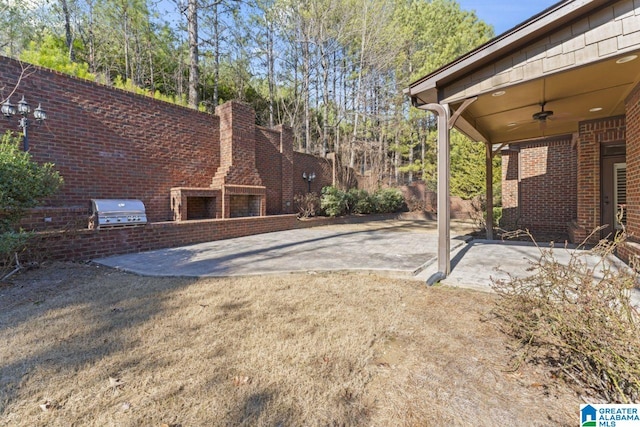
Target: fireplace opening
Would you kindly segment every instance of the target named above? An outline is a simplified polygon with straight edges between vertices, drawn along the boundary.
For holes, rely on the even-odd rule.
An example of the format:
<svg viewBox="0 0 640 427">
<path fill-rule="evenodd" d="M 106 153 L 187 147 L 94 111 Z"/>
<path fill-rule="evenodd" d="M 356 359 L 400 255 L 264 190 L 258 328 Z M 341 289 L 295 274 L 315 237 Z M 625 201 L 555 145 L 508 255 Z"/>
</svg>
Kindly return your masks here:
<svg viewBox="0 0 640 427">
<path fill-rule="evenodd" d="M 216 218 L 216 197 L 187 197 L 187 220 L 206 219 L 211 219 Z"/>
<path fill-rule="evenodd" d="M 233 218 L 253 216 L 260 216 L 261 208 L 261 196 L 249 195 L 230 195 L 230 217 Z"/>
</svg>

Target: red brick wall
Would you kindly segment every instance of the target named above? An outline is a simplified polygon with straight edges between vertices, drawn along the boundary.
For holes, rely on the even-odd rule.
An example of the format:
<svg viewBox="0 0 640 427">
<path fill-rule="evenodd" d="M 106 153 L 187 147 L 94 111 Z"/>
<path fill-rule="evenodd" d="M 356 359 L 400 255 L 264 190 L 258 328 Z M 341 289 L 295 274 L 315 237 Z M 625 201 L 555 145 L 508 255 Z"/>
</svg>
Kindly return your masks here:
<svg viewBox="0 0 640 427">
<path fill-rule="evenodd" d="M 640 220 L 640 86 L 639 84 L 626 100 L 626 154 L 627 176 L 627 231 L 629 235 L 630 244 L 618 249 L 620 254 L 625 260 L 637 262 L 640 252 Z"/>
<path fill-rule="evenodd" d="M 509 151 L 503 152 L 503 218 L 501 222 L 502 227 L 529 229 L 532 233 L 545 234 L 567 233 L 568 225 L 576 216 L 577 188 L 576 150 L 572 146 L 572 136 L 556 137 L 545 140 L 519 144 L 520 152 Z"/>
<path fill-rule="evenodd" d="M 282 212 L 283 198 L 282 193 L 283 185 L 282 156 L 280 152 L 280 141 L 281 137 L 280 132 L 260 127 L 256 127 L 256 167 L 262 179 L 262 183 L 267 189 L 267 208 L 266 206 L 267 215 L 277 214 Z"/>
<path fill-rule="evenodd" d="M 502 207 L 502 217 L 499 224 L 503 228 L 517 228 L 519 216 L 518 198 L 519 180 L 519 168 L 518 163 L 519 155 L 519 151 L 511 150 L 504 150 L 502 153 Z"/>
<path fill-rule="evenodd" d="M 149 223 L 145 226 L 95 230 L 77 230 L 71 233 L 53 232 L 43 234 L 39 249 L 45 254 L 48 259 L 66 260 L 89 259 L 117 254 L 129 253 L 198 243 L 289 229 L 305 225 L 300 223 L 294 215 L 237 218 L 231 219 Z"/>
<path fill-rule="evenodd" d="M 254 111 L 246 104 L 230 102 L 217 108 L 218 117 L 33 66 L 29 67 L 12 99 L 14 104 L 24 95 L 34 108 L 40 101 L 49 118 L 42 126 L 30 126 L 30 152 L 36 162 L 53 162 L 65 180 L 64 189 L 41 208 L 33 209 L 22 224 L 24 228 L 44 231 L 41 248 L 57 259 L 88 258 L 206 241 L 286 229 L 301 226 L 293 216 L 198 221 L 182 223 L 164 223 L 173 217 L 170 202 L 170 188 L 209 189 L 214 182 L 266 187 L 268 214 L 293 213 L 293 192 L 306 192 L 306 183 L 302 183 L 302 171 L 315 172 L 317 176 L 311 189 L 318 192 L 332 181 L 332 166 L 329 160 L 293 152 L 293 138 L 290 129 L 280 126 L 274 130 L 256 127 Z M 149 222 L 148 226 L 114 230 L 87 230 L 91 198 L 135 198 L 144 201 Z M 0 98 L 7 96 L 19 80 L 23 68 L 19 62 L 0 56 Z M 254 213 L 258 196 L 254 194 L 251 199 L 235 199 L 237 211 Z M 192 200 L 191 211 L 201 217 L 208 208 L 203 200 Z M 9 121 L 0 119 L 0 134 L 8 129 L 17 130 L 17 117 Z M 263 190 L 255 190 L 263 197 Z"/>
<path fill-rule="evenodd" d="M 601 225 L 601 144 L 611 142 L 624 141 L 626 137 L 625 116 L 620 116 L 603 119 L 587 121 L 579 123 L 578 146 L 578 199 L 577 218 L 573 232 L 573 241 L 582 242 L 595 229 Z M 590 243 L 596 243 L 599 239 L 600 235 L 594 235 Z M 627 171 L 627 176 L 631 176 Z"/>
<path fill-rule="evenodd" d="M 30 152 L 37 162 L 53 162 L 65 180 L 64 189 L 49 202 L 51 206 L 78 207 L 89 207 L 91 198 L 137 198 L 144 202 L 151 222 L 171 219 L 169 199 L 170 188 L 179 186 L 208 187 L 219 164 L 219 118 L 214 116 L 65 75 L 41 68 L 31 67 L 11 100 L 15 104 L 23 94 L 34 108 L 40 101 L 49 118 L 42 126 L 32 125 L 29 129 Z M 17 81 L 22 69 L 18 62 L 0 56 L 0 87 L 4 87 L 4 97 Z M 17 130 L 17 117 L 9 121 L 0 119 L 0 134 L 8 129 Z"/>
<path fill-rule="evenodd" d="M 293 204 L 294 194 L 294 158 L 293 143 L 294 139 L 292 129 L 283 125 L 280 125 L 275 128 L 280 132 L 281 171 L 282 181 L 282 202 L 281 213 L 291 213 L 295 211 L 294 202 Z"/>
<path fill-rule="evenodd" d="M 34 259 L 69 260 L 86 260 L 113 255 L 139 252 L 233 238 L 271 232 L 345 222 L 343 218 L 316 218 L 312 221 L 299 220 L 295 214 L 284 215 L 176 222 L 162 222 L 152 223 L 142 226 L 95 230 L 84 229 L 67 232 L 56 231 L 41 233 L 37 236 L 38 242 L 31 246 L 30 252 L 23 255 L 22 260 Z"/>
<path fill-rule="evenodd" d="M 225 184 L 259 186 L 263 185 L 259 174 L 256 168 L 256 148 L 255 113 L 249 105 L 235 101 L 231 101 L 216 107 L 216 114 L 220 116 L 220 166 L 211 182 L 217 186 Z"/>
<path fill-rule="evenodd" d="M 311 191 L 320 195 L 321 191 L 323 187 L 332 185 L 333 179 L 333 166 L 331 160 L 314 156 L 309 154 L 294 152 L 293 183 L 293 191 L 294 195 L 301 194 L 306 194 L 308 191 L 308 181 L 303 179 L 303 173 L 309 174 L 314 172 L 316 177 L 311 183 Z"/>
</svg>

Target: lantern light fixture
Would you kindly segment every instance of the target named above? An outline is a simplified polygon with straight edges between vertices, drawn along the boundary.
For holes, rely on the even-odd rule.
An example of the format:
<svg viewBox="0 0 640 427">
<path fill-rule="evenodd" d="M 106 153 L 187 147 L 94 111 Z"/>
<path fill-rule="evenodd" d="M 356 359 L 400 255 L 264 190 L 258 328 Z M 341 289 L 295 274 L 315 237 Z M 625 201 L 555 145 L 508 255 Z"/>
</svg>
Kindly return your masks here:
<svg viewBox="0 0 640 427">
<path fill-rule="evenodd" d="M 28 129 L 31 123 L 27 116 L 31 111 L 31 107 L 23 95 L 21 100 L 18 103 L 17 107 L 11 103 L 9 97 L 2 104 L 0 108 L 1 113 L 8 119 L 17 114 L 21 115 L 18 125 L 23 131 L 23 143 L 24 151 L 29 151 L 28 133 Z M 42 108 L 40 102 L 37 107 L 33 112 L 36 123 L 40 124 L 47 119 L 47 114 Z"/>
</svg>

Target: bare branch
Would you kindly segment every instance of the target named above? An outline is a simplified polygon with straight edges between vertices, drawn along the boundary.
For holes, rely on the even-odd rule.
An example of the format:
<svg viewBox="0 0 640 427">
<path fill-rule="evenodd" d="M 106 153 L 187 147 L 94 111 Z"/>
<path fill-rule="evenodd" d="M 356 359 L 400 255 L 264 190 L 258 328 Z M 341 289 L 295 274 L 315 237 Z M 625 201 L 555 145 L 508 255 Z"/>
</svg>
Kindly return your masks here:
<svg viewBox="0 0 640 427">
<path fill-rule="evenodd" d="M 4 103 L 14 95 L 18 89 L 22 81 L 28 77 L 35 72 L 33 65 L 29 64 L 24 64 L 23 62 L 19 62 L 21 67 L 21 72 L 16 83 L 15 84 L 8 95 L 5 98 L 4 94 L 6 87 L 4 86 L 0 88 L 0 103 Z"/>
</svg>

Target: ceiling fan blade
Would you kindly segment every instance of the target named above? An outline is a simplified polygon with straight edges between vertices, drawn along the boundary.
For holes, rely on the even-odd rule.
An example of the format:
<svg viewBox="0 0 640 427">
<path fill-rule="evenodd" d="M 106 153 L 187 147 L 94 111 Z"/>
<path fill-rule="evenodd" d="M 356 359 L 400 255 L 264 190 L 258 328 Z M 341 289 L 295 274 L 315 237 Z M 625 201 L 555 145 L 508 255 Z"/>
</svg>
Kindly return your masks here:
<svg viewBox="0 0 640 427">
<path fill-rule="evenodd" d="M 543 133 L 543 137 L 544 136 L 544 132 L 548 129 L 547 128 L 548 124 L 546 120 L 542 120 L 540 121 L 539 122 L 540 129 Z"/>
</svg>

